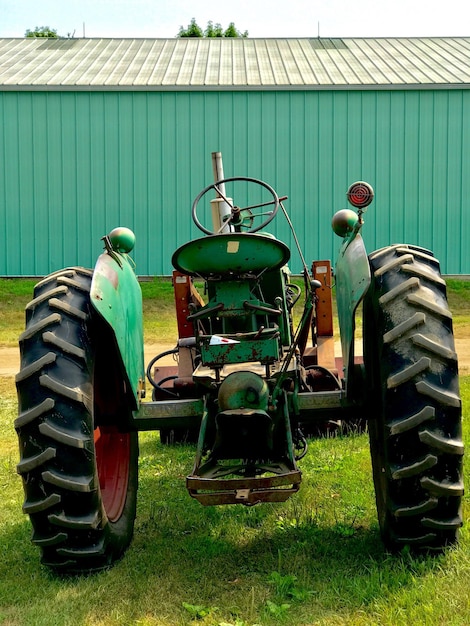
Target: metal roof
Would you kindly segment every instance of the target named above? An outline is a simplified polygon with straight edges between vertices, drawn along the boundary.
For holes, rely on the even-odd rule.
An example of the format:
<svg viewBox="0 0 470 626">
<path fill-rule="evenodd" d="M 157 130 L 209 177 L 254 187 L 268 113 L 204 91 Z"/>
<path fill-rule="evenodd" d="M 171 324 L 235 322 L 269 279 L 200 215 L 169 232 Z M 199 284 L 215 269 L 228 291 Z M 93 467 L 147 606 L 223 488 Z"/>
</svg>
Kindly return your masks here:
<svg viewBox="0 0 470 626">
<path fill-rule="evenodd" d="M 470 84 L 470 37 L 427 38 L 355 38 L 333 39 L 328 38 L 272 39 L 229 38 L 117 39 L 48 39 L 38 38 L 0 39 L 0 90 L 185 90 L 189 88 L 206 90 L 287 89 L 371 89 L 468 88 Z"/>
</svg>

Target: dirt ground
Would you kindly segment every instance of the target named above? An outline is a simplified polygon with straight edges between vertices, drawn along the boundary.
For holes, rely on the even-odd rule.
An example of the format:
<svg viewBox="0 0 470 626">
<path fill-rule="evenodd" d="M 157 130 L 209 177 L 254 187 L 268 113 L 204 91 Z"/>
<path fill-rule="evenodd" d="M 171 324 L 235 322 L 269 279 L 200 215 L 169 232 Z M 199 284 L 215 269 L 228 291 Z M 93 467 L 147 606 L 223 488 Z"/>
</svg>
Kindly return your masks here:
<svg viewBox="0 0 470 626">
<path fill-rule="evenodd" d="M 16 374 L 19 369 L 19 352 L 17 347 L 10 347 L 6 348 L 0 348 L 0 376 L 11 376 Z M 456 337 L 455 340 L 457 353 L 459 360 L 459 371 L 461 375 L 470 375 L 470 337 L 460 338 Z M 159 344 L 157 345 L 145 345 L 145 362 L 146 364 L 156 355 L 173 347 L 173 344 Z M 159 365 L 170 365 L 174 363 L 172 355 L 170 355 L 159 361 Z M 338 342 L 335 346 L 336 357 L 340 355 L 340 346 Z M 355 351 L 359 353 L 358 347 Z"/>
</svg>

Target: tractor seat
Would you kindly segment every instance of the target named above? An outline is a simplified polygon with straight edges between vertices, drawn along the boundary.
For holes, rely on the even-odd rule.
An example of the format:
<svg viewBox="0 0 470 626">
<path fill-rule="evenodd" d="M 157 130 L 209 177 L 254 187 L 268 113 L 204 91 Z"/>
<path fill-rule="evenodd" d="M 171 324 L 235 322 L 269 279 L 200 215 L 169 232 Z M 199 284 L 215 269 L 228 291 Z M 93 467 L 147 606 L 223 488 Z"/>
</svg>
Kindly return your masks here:
<svg viewBox="0 0 470 626">
<path fill-rule="evenodd" d="M 269 235 L 242 233 L 211 235 L 188 242 L 176 250 L 172 257 L 172 263 L 175 269 L 190 276 L 198 276 L 205 279 L 213 276 L 228 277 L 234 277 L 252 273 L 257 274 L 264 270 L 273 270 L 281 267 L 286 264 L 290 257 L 290 251 L 287 245 Z"/>
</svg>

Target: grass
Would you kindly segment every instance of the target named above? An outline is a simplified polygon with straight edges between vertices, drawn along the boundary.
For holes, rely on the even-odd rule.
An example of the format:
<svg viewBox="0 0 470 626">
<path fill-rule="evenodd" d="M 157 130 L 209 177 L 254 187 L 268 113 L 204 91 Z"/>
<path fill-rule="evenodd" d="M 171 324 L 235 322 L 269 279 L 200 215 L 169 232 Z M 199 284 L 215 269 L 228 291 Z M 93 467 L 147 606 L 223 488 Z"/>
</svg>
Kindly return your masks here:
<svg viewBox="0 0 470 626">
<path fill-rule="evenodd" d="M 304 478 L 300 492 L 285 503 L 252 507 L 202 507 L 187 495 L 183 479 L 191 470 L 194 454 L 192 446 L 165 447 L 160 444 L 158 433 L 140 433 L 140 483 L 135 538 L 124 558 L 111 569 L 89 577 L 59 579 L 39 564 L 39 552 L 30 542 L 31 529 L 28 518 L 21 513 L 23 497 L 21 482 L 16 473 L 17 439 L 12 424 L 17 412 L 13 377 L 0 377 L 0 483 L 2 498 L 0 510 L 0 624 L 7 626 L 178 626 L 182 625 L 225 626 L 285 625 L 289 626 L 464 625 L 470 623 L 468 584 L 470 573 L 470 537 L 468 524 L 462 529 L 460 545 L 434 557 L 414 557 L 406 550 L 396 557 L 385 553 L 378 534 L 367 435 L 311 440 L 309 453 L 300 463 Z M 8 345 L 10 333 L 16 337 L 22 328 L 22 308 L 31 295 L 30 283 L 0 280 L 0 343 Z M 168 317 L 168 326 L 154 327 L 150 334 L 159 342 L 160 332 L 169 333 L 174 323 L 169 282 L 157 280 L 143 284 L 146 317 Z M 452 282 L 449 291 L 456 322 L 469 313 L 469 293 Z M 470 377 L 462 377 L 461 390 L 464 406 L 464 441 L 469 437 Z M 465 466 L 465 481 L 470 484 L 469 470 Z"/>
<path fill-rule="evenodd" d="M 191 446 L 163 447 L 156 433 L 141 433 L 139 502 L 134 542 L 122 561 L 110 570 L 88 577 L 60 579 L 39 564 L 39 552 L 30 542 L 29 519 L 21 514 L 22 488 L 14 467 L 17 461 L 16 438 L 11 426 L 17 408 L 11 379 L 0 378 L 0 435 L 0 481 L 3 496 L 0 514 L 0 625 L 105 625 L 172 626 L 188 624 L 244 626 L 286 624 L 290 626 L 323 625 L 461 625 L 470 623 L 468 580 L 470 573 L 470 539 L 467 526 L 463 529 L 459 546 L 437 557 L 412 557 L 407 551 L 392 557 L 383 550 L 378 533 L 366 435 L 310 441 L 310 452 L 301 463 L 304 476 L 300 493 L 284 504 L 248 508 L 228 507 L 203 508 L 186 494 L 183 477 L 191 470 L 194 450 Z M 461 380 L 465 416 L 470 414 L 470 377 Z M 464 422 L 467 439 L 468 423 Z"/>
<path fill-rule="evenodd" d="M 143 298 L 144 326 L 145 330 L 145 342 L 149 344 L 162 343 L 174 344 L 177 335 L 171 279 L 159 277 L 141 283 Z M 19 334 L 24 330 L 24 307 L 32 297 L 33 288 L 36 281 L 27 279 L 0 279 L 0 347 L 12 347 L 17 345 Z M 470 332 L 470 281 L 454 279 L 448 279 L 448 294 L 449 304 L 455 317 L 454 322 L 456 336 L 464 337 L 466 333 Z M 358 336 L 361 336 L 360 320 L 357 321 Z M 302 297 L 296 308 L 297 312 L 302 304 Z M 298 284 L 302 285 L 302 281 L 298 279 Z"/>
<path fill-rule="evenodd" d="M 174 310 L 173 290 L 171 280 L 166 278 L 155 278 L 141 283 L 143 298 L 144 320 L 146 335 L 146 342 L 151 343 L 158 343 L 168 341 L 174 342 L 176 337 L 176 322 Z M 24 279 L 10 279 L 0 278 L 0 347 L 12 347 L 17 345 L 19 335 L 24 329 L 24 309 L 26 305 L 32 298 L 33 290 L 36 280 Z"/>
<path fill-rule="evenodd" d="M 17 345 L 19 335 L 24 328 L 24 308 L 28 302 L 32 297 L 33 288 L 36 281 L 25 279 L 0 279 L 0 346 L 12 346 Z"/>
<path fill-rule="evenodd" d="M 177 334 L 174 313 L 173 293 L 170 280 L 163 278 L 154 278 L 152 281 L 141 283 L 143 295 L 145 339 L 146 343 L 159 343 L 163 339 L 173 343 Z M 449 306 L 454 314 L 454 329 L 456 338 L 464 338 L 470 334 L 470 280 L 448 279 L 447 284 Z M 358 340 L 362 337 L 361 314 L 359 310 L 356 322 L 356 332 Z M 303 302 L 301 297 L 295 309 L 294 319 L 297 323 L 300 316 Z M 293 281 L 303 288 L 303 280 L 294 277 Z M 334 331 L 337 335 L 339 331 L 336 317 L 334 321 Z"/>
</svg>

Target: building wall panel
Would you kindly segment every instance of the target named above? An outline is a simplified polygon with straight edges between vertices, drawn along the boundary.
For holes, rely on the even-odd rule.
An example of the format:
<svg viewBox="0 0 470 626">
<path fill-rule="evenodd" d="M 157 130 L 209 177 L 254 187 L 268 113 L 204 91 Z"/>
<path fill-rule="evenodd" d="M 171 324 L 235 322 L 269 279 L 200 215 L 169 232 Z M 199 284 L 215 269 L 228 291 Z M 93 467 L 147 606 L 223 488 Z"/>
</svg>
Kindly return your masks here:
<svg viewBox="0 0 470 626">
<path fill-rule="evenodd" d="M 198 233 L 191 221 L 191 202 L 201 189 L 212 182 L 211 151 L 222 150 L 226 177 L 238 175 L 262 178 L 288 199 L 286 204 L 308 261 L 315 258 L 335 258 L 340 242 L 331 232 L 332 213 L 346 206 L 345 191 L 353 180 L 367 179 L 376 189 L 376 199 L 367 213 L 363 235 L 369 250 L 400 241 L 431 248 L 441 260 L 444 272 L 470 274 L 470 259 L 464 237 L 469 232 L 470 218 L 466 203 L 469 193 L 470 92 L 458 90 L 354 91 L 88 92 L 0 92 L 0 227 L 6 238 L 0 254 L 0 275 L 43 275 L 63 266 L 79 264 L 91 267 L 102 248 L 100 238 L 116 225 L 127 225 L 136 232 L 137 243 L 134 255 L 139 275 L 169 274 L 171 270 L 171 256 L 175 248 Z M 293 238 L 280 215 L 271 231 L 293 247 Z M 300 271 L 298 255 L 292 250 L 291 270 Z"/>
</svg>

